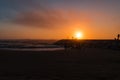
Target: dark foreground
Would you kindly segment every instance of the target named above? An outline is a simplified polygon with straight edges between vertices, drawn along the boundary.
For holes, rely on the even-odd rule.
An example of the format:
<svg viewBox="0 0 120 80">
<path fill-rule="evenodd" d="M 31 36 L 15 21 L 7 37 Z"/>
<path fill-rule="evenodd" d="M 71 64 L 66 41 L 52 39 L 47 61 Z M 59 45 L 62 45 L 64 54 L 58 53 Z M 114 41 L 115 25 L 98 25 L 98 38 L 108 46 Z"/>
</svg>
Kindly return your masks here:
<svg viewBox="0 0 120 80">
<path fill-rule="evenodd" d="M 120 80 L 120 51 L 114 51 L 110 50 L 98 49 L 90 48 L 92 49 L 86 48 L 88 49 L 80 50 L 73 50 L 61 51 L 43 52 L 36 51 L 31 52 L 27 51 L 6 51 L 0 50 L 0 80 Z"/>
</svg>

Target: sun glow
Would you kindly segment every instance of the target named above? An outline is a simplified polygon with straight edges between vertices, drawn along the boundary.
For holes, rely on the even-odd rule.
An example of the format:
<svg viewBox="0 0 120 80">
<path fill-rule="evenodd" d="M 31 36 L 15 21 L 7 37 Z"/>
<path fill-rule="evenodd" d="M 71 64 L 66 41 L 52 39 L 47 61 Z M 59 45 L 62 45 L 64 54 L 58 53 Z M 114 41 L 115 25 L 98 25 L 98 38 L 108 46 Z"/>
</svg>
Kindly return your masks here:
<svg viewBox="0 0 120 80">
<path fill-rule="evenodd" d="M 74 36 L 76 40 L 77 39 L 81 39 L 83 37 L 83 33 L 81 32 L 76 32 Z"/>
</svg>

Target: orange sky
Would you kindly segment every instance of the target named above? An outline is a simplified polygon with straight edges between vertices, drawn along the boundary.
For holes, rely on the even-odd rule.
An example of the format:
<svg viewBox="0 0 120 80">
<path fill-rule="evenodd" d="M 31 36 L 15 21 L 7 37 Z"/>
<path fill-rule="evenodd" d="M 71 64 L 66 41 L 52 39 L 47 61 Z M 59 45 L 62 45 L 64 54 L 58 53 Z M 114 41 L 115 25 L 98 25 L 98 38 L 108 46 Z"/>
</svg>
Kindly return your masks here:
<svg viewBox="0 0 120 80">
<path fill-rule="evenodd" d="M 14 4 L 19 4 L 14 6 L 18 9 L 15 10 L 12 6 L 10 9 L 8 5 L 2 6 L 4 8 L 0 8 L 0 10 L 3 10 L 5 8 L 6 11 L 2 11 L 5 12 L 2 14 L 1 12 L 0 17 L 0 39 L 62 39 L 71 38 L 74 36 L 75 32 L 77 32 L 79 31 L 83 33 L 83 39 L 114 39 L 119 32 L 120 34 L 120 23 L 119 25 L 120 17 L 119 15 L 120 13 L 119 9 L 120 7 L 118 3 L 120 3 L 120 1 L 115 0 L 115 1 L 110 0 L 109 3 L 107 0 L 105 1 L 99 1 L 99 2 L 92 0 L 86 0 L 81 3 L 80 1 L 73 0 L 67 1 L 69 2 L 63 1 L 57 1 L 51 0 L 54 2 L 52 3 L 51 3 L 47 0 L 45 2 L 42 0 L 40 1 L 37 2 L 37 3 L 42 3 L 42 5 L 40 4 L 40 6 L 37 4 L 33 4 L 30 6 L 29 7 L 30 1 L 29 4 L 26 0 L 26 4 L 20 5 L 21 3 L 25 1 L 18 2 L 14 2 Z M 34 0 L 35 3 L 38 0 Z M 9 5 L 13 5 L 11 2 Z M 44 3 L 45 6 L 43 6 Z"/>
</svg>

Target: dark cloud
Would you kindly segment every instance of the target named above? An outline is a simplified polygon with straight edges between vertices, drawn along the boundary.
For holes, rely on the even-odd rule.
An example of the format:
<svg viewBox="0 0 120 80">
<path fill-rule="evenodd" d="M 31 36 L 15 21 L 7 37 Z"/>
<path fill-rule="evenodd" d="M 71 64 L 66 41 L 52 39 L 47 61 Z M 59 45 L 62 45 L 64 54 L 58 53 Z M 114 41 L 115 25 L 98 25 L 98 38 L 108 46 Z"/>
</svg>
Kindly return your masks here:
<svg viewBox="0 0 120 80">
<path fill-rule="evenodd" d="M 37 4 L 36 0 L 35 3 L 32 3 L 33 0 L 30 0 L 29 5 L 30 3 L 32 7 L 27 8 L 29 9 L 25 9 L 23 10 L 18 12 L 12 20 L 12 23 L 24 26 L 31 27 L 49 28 L 56 28 L 64 26 L 67 26 L 65 27 L 78 24 L 80 24 L 83 20 L 84 22 L 83 17 L 85 19 L 86 16 L 83 16 L 83 13 L 82 16 L 77 12 L 75 11 L 77 10 L 72 10 L 68 8 L 63 9 L 62 7 L 62 9 L 58 7 L 56 8 L 55 8 L 52 6 L 46 5 L 48 4 L 44 5 L 45 4 L 41 1 L 42 2 Z M 27 2 L 28 0 L 24 3 L 28 6 Z"/>
<path fill-rule="evenodd" d="M 30 11 L 28 12 L 24 12 L 17 16 L 13 21 L 14 23 L 25 26 L 38 27 L 53 27 L 57 25 L 55 24 L 60 24 L 58 25 L 63 24 L 65 23 L 65 19 L 60 15 L 62 14 L 57 13 L 53 13 L 52 11 L 52 13 L 48 11 L 47 12 L 45 11 Z"/>
<path fill-rule="evenodd" d="M 65 25 L 67 25 L 72 23 L 74 22 L 70 22 L 75 20 L 75 18 L 76 14 L 72 14 L 72 15 L 64 10 L 58 10 L 57 8 L 57 10 L 41 7 L 38 8 L 40 9 L 37 9 L 29 11 L 22 12 L 17 15 L 12 21 L 13 23 L 25 26 L 38 27 L 44 28 L 48 28 L 49 26 L 49 28 L 53 27 L 51 28 L 56 27 L 61 27 Z"/>
<path fill-rule="evenodd" d="M 37 0 L 12 0 L 10 1 L 4 1 L 4 5 L 8 6 L 7 7 L 7 11 L 3 12 L 5 11 L 3 11 L 2 19 L 0 20 L 11 22 L 14 24 L 22 25 L 23 26 L 38 27 L 44 28 L 49 27 L 57 27 L 62 26 L 68 24 L 69 20 L 68 18 L 65 18 L 69 15 L 65 15 L 65 10 L 60 10 L 56 9 L 56 10 L 51 7 L 51 6 L 47 4 L 43 4 L 45 3 L 45 0 L 39 0 L 41 1 Z M 8 12 L 10 13 L 5 13 Z"/>
</svg>

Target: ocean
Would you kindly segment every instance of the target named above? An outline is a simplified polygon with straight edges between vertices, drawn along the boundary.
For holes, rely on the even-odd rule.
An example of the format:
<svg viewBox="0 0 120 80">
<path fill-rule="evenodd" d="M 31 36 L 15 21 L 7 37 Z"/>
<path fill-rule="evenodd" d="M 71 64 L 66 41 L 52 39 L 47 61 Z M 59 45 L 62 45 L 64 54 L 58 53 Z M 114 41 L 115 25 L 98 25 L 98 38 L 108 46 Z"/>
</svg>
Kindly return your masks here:
<svg viewBox="0 0 120 80">
<path fill-rule="evenodd" d="M 0 40 L 0 50 L 12 50 L 27 51 L 48 51 L 63 50 L 64 48 L 64 47 L 52 44 L 57 40 Z"/>
</svg>

